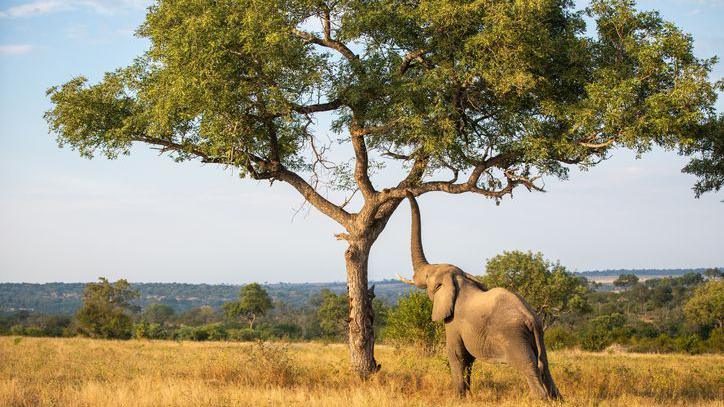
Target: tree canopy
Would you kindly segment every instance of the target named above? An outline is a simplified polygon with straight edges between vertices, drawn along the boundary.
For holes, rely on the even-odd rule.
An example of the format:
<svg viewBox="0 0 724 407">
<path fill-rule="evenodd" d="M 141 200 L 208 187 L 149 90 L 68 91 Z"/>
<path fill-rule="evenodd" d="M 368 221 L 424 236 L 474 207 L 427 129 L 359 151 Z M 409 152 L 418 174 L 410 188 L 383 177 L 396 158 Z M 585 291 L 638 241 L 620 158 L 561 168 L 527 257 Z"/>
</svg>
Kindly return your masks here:
<svg viewBox="0 0 724 407">
<path fill-rule="evenodd" d="M 621 274 L 613 283 L 614 286 L 626 289 L 631 287 L 635 285 L 639 282 L 639 277 L 635 274 Z"/>
<path fill-rule="evenodd" d="M 253 329 L 254 322 L 258 316 L 263 316 L 269 310 L 273 308 L 273 303 L 266 290 L 259 283 L 251 283 L 241 287 L 239 295 L 239 300 L 235 302 L 224 303 L 224 309 L 227 315 L 233 318 L 242 316 L 248 320 L 250 324 L 249 328 Z"/>
<path fill-rule="evenodd" d="M 129 283 L 123 278 L 112 284 L 105 278 L 101 277 L 97 283 L 87 283 L 83 293 L 83 306 L 75 313 L 79 331 L 83 334 L 91 337 L 104 338 L 117 338 L 126 339 L 131 336 L 133 323 L 132 315 L 141 309 L 133 303 L 138 297 L 138 292 L 130 287 Z"/>
<path fill-rule="evenodd" d="M 544 173 L 565 176 L 568 162 L 588 167 L 607 157 L 611 149 L 620 146 L 643 152 L 654 146 L 700 148 L 709 155 L 687 167 L 695 175 L 720 174 L 708 169 L 712 150 L 721 155 L 721 125 L 712 106 L 722 85 L 707 79 L 715 59 L 697 59 L 693 54 L 693 39 L 654 12 L 638 12 L 630 0 L 594 0 L 584 13 L 572 10 L 571 0 L 457 2 L 254 0 L 165 0 L 154 3 L 137 34 L 150 40 L 151 49 L 129 66 L 107 74 L 100 83 L 90 84 L 81 76 L 48 91 L 54 107 L 45 115 L 60 144 L 75 148 L 86 157 L 100 152 L 111 158 L 128 152 L 134 140 L 150 144 L 180 160 L 194 158 L 239 168 L 241 175 L 259 179 L 276 179 L 291 183 L 324 212 L 346 225 L 350 214 L 320 196 L 296 173 L 327 168 L 336 187 L 358 189 L 368 196 L 376 190 L 368 178 L 368 149 L 386 158 L 414 163 L 410 181 L 417 194 L 429 191 L 475 192 L 498 199 L 518 185 L 534 188 L 534 178 Z M 349 130 L 356 157 L 354 174 L 345 163 L 331 164 L 309 130 L 315 113 L 333 111 L 336 131 Z M 466 182 L 419 180 L 442 169 L 471 175 Z M 704 178 L 697 191 L 716 188 L 721 180 Z M 382 190 L 382 201 L 401 197 L 402 190 Z M 594 36 L 586 32 L 585 16 L 596 22 Z"/>
<path fill-rule="evenodd" d="M 686 304 L 684 310 L 687 316 L 695 323 L 705 326 L 720 328 L 724 327 L 724 281 L 720 280 L 711 280 L 700 286 L 696 290 L 694 294 Z"/>
</svg>

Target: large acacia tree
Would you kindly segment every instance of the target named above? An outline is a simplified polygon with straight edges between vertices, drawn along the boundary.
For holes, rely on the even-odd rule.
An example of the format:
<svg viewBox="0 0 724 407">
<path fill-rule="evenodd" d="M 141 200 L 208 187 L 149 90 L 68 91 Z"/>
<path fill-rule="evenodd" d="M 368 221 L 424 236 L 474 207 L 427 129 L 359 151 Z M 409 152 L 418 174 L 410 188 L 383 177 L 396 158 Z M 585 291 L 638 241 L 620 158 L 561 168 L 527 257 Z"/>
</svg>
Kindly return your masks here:
<svg viewBox="0 0 724 407">
<path fill-rule="evenodd" d="M 45 115 L 60 144 L 70 146 L 88 158 L 99 153 L 111 158 L 128 153 L 134 141 L 150 145 L 178 160 L 194 160 L 236 168 L 244 178 L 289 183 L 315 208 L 346 230 L 336 236 L 348 242 L 345 254 L 350 302 L 349 341 L 352 368 L 364 377 L 379 369 L 373 354 L 372 295 L 368 287 L 367 268 L 369 251 L 409 189 L 416 195 L 436 191 L 454 194 L 471 192 L 498 201 L 521 186 L 529 190 L 543 190 L 536 180 L 542 176 L 566 177 L 567 165 L 594 166 L 620 146 L 642 152 L 656 146 L 700 153 L 705 162 L 690 169 L 706 176 L 713 155 L 707 150 L 722 133 L 713 105 L 720 85 L 708 79 L 714 59 L 697 59 L 692 53 L 692 38 L 654 12 L 638 12 L 629 0 L 595 0 L 585 12 L 574 11 L 569 0 L 156 0 L 137 34 L 150 40 L 150 49 L 126 68 L 107 73 L 102 81 L 91 85 L 81 76 L 48 91 L 54 107 Z M 332 128 L 350 149 L 350 158 L 332 161 L 329 144 L 323 144 L 314 130 L 320 115 L 333 118 Z M 379 169 L 394 162 L 402 163 L 403 173 L 398 182 L 380 186 Z M 325 193 L 328 186 L 349 192 L 345 195 Z M 701 186 L 705 189 L 718 187 L 716 177 Z"/>
</svg>

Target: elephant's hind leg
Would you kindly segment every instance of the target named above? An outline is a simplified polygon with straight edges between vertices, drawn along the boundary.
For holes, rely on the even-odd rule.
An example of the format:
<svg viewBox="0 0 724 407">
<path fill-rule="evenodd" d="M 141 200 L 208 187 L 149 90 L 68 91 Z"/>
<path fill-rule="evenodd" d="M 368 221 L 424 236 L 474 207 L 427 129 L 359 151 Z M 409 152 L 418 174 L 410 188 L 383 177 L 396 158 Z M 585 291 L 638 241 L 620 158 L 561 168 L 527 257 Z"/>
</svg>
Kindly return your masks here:
<svg viewBox="0 0 724 407">
<path fill-rule="evenodd" d="M 541 374 L 537 366 L 530 365 L 523 370 L 523 374 L 524 374 L 528 383 L 531 394 L 542 399 L 548 399 L 548 393 L 546 390 L 542 380 Z"/>
<path fill-rule="evenodd" d="M 526 379 L 532 396 L 544 399 L 548 399 L 548 393 L 544 385 L 542 372 L 539 370 L 537 362 L 537 357 L 531 348 L 523 344 L 522 349 L 511 349 L 507 356 L 508 363 L 522 374 L 523 374 Z"/>
<path fill-rule="evenodd" d="M 469 390 L 470 384 L 472 365 L 475 359 L 466 349 L 461 338 L 448 334 L 446 344 L 448 357 L 453 383 L 459 396 L 464 397 Z"/>
</svg>

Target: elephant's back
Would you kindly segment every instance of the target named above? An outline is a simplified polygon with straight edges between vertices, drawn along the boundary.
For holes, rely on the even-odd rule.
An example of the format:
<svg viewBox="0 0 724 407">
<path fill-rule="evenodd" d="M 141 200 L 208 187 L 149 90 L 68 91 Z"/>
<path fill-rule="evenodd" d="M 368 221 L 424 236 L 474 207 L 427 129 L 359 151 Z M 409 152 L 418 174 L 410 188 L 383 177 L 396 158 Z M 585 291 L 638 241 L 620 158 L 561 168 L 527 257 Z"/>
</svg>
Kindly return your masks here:
<svg viewBox="0 0 724 407">
<path fill-rule="evenodd" d="M 514 311 L 517 313 L 528 315 L 534 314 L 534 311 L 531 306 L 527 303 L 523 297 L 516 293 L 505 288 L 499 287 L 495 287 L 485 292 L 484 294 L 489 297 L 489 301 L 493 304 L 494 310 L 503 311 L 499 308 L 504 308 L 507 310 Z"/>
</svg>

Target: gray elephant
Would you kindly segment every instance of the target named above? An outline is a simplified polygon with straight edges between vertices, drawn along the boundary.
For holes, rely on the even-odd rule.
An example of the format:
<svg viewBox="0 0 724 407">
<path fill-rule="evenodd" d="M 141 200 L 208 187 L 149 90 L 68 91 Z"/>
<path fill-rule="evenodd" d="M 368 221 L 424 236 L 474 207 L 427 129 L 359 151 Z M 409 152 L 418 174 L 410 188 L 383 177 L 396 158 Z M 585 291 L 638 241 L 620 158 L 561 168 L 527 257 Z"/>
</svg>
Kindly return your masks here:
<svg viewBox="0 0 724 407">
<path fill-rule="evenodd" d="M 526 378 L 532 394 L 541 398 L 558 399 L 560 395 L 550 374 L 544 343 L 542 324 L 533 310 L 520 295 L 502 288 L 486 289 L 483 284 L 454 265 L 446 264 L 429 264 L 422 249 L 419 208 L 414 196 L 408 192 L 412 215 L 411 250 L 414 273 L 412 281 L 398 276 L 402 281 L 427 290 L 428 296 L 433 301 L 432 320 L 445 322 L 446 345 L 453 382 L 462 397 L 469 391 L 472 363 L 477 359 L 506 363 L 521 372 Z"/>
</svg>

